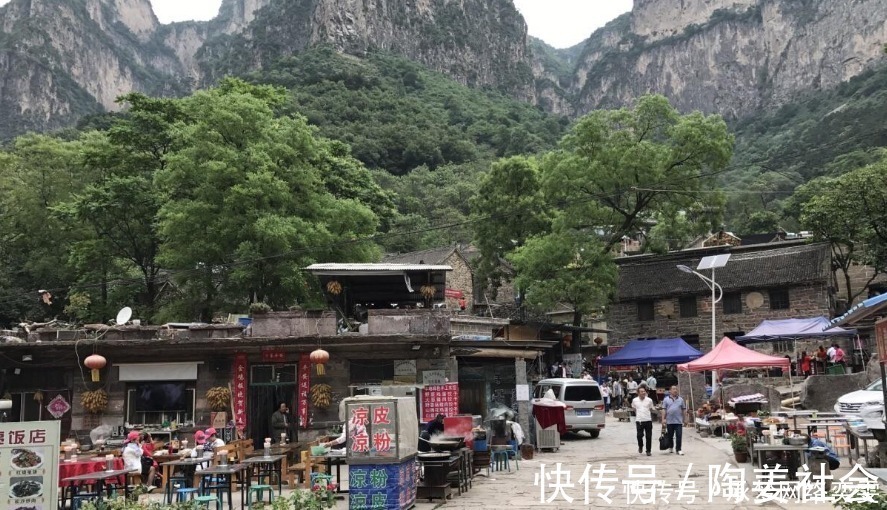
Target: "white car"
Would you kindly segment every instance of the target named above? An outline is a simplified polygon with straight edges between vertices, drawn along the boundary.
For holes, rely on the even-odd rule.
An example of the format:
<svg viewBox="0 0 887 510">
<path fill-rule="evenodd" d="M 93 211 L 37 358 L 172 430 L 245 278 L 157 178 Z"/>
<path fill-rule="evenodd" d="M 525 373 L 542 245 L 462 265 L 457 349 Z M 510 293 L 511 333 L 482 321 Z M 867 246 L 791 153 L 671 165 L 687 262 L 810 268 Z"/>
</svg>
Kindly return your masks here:
<svg viewBox="0 0 887 510">
<path fill-rule="evenodd" d="M 884 402 L 884 398 L 882 388 L 882 381 L 878 379 L 864 389 L 852 392 L 844 395 L 839 398 L 834 407 L 835 412 L 842 414 L 858 415 L 862 408 L 869 406 L 883 406 Z"/>
</svg>

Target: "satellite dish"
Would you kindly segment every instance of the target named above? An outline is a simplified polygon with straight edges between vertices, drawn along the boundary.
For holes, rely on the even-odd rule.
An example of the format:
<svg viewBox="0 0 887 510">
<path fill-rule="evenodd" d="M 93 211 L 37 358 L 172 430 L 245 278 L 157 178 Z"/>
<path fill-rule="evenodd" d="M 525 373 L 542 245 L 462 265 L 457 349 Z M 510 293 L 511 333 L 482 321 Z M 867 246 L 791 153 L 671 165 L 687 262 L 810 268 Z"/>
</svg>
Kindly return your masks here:
<svg viewBox="0 0 887 510">
<path fill-rule="evenodd" d="M 117 325 L 124 325 L 130 320 L 133 310 L 129 307 L 123 307 L 118 313 L 116 317 L 115 321 Z"/>
</svg>

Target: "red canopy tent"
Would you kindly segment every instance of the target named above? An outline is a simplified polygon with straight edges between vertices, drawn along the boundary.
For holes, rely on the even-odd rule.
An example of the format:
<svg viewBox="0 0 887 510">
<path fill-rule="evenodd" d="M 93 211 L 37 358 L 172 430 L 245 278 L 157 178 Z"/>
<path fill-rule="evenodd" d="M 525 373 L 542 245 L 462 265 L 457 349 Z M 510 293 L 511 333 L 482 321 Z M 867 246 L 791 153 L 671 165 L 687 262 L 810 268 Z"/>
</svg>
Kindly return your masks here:
<svg viewBox="0 0 887 510">
<path fill-rule="evenodd" d="M 737 369 L 763 367 L 780 367 L 789 370 L 791 361 L 787 358 L 767 355 L 744 347 L 737 344 L 725 336 L 720 343 L 709 353 L 693 361 L 678 365 L 678 370 L 684 372 L 695 372 L 725 369 Z"/>
<path fill-rule="evenodd" d="M 784 372 L 789 374 L 790 384 L 793 389 L 793 381 L 791 377 L 791 360 L 787 358 L 767 355 L 744 347 L 737 344 L 725 336 L 718 345 L 710 352 L 694 361 L 677 365 L 679 372 L 691 372 L 714 371 L 725 369 L 735 369 L 769 367 L 783 367 Z M 691 401 L 692 399 L 692 384 L 691 386 Z"/>
</svg>

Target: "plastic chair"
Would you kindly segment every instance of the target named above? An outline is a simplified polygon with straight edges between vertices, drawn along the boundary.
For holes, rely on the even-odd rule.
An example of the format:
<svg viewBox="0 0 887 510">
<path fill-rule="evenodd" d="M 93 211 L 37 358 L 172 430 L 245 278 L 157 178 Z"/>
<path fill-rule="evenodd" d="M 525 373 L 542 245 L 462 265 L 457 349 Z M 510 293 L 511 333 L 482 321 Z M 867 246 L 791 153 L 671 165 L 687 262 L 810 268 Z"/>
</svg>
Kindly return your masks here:
<svg viewBox="0 0 887 510">
<path fill-rule="evenodd" d="M 509 460 L 508 449 L 492 449 L 491 452 L 491 463 L 492 471 L 501 471 L 503 466 L 510 472 L 510 465 Z"/>
<path fill-rule="evenodd" d="M 267 484 L 257 484 L 255 485 L 251 485 L 247 494 L 246 501 L 247 507 L 251 506 L 253 493 L 254 495 L 255 493 L 257 502 L 263 502 L 265 490 L 266 492 L 267 490 L 269 497 L 268 503 L 273 503 L 274 497 L 274 490 L 272 486 Z"/>
<path fill-rule="evenodd" d="M 198 489 L 196 488 L 181 487 L 181 488 L 176 489 L 176 502 L 184 502 L 189 499 L 194 499 L 195 496 L 198 495 Z"/>
<path fill-rule="evenodd" d="M 326 485 L 332 483 L 333 477 L 331 474 L 328 474 L 316 472 L 312 472 L 310 475 L 310 483 L 312 488 L 318 481 L 322 481 Z"/>
<path fill-rule="evenodd" d="M 209 502 L 215 502 L 217 510 L 222 507 L 222 503 L 218 497 L 209 495 L 201 496 L 196 497 L 193 501 L 195 501 L 203 505 L 207 508 L 209 508 Z"/>
<path fill-rule="evenodd" d="M 519 451 L 516 447 L 510 444 L 508 449 L 506 451 L 508 457 L 512 459 L 515 463 L 516 467 L 516 471 L 519 471 L 519 462 L 521 455 Z"/>
</svg>

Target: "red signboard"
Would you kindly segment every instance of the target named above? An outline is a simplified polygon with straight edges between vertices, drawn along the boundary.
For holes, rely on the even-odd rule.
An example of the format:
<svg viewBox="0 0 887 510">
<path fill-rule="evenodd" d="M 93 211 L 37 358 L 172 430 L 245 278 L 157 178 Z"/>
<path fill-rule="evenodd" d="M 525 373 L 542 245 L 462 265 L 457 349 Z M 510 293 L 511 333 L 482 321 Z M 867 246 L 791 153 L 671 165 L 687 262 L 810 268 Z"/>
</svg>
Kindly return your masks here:
<svg viewBox="0 0 887 510">
<path fill-rule="evenodd" d="M 237 430 L 242 433 L 246 430 L 247 422 L 248 362 L 246 353 L 237 353 L 234 358 L 233 393 L 233 417 Z"/>
<path fill-rule="evenodd" d="M 887 319 L 881 319 L 875 323 L 875 334 L 879 360 L 883 363 L 887 362 Z"/>
<path fill-rule="evenodd" d="M 624 371 L 629 371 L 633 370 L 633 366 L 613 366 L 608 368 L 605 370 L 611 371 L 615 371 L 619 372 Z M 608 356 L 616 353 L 624 347 L 622 346 L 608 346 Z"/>
<path fill-rule="evenodd" d="M 262 361 L 276 363 L 285 362 L 287 358 L 285 350 L 277 348 L 266 348 L 262 350 Z"/>
<path fill-rule="evenodd" d="M 464 293 L 459 290 L 446 288 L 444 293 L 445 297 L 450 298 L 457 299 L 464 298 Z"/>
<path fill-rule="evenodd" d="M 427 422 L 433 420 L 437 414 L 442 414 L 445 416 L 454 416 L 459 414 L 459 388 L 458 383 L 454 382 L 441 385 L 426 386 L 421 390 L 422 408 L 422 421 Z"/>
<path fill-rule="evenodd" d="M 306 428 L 308 425 L 308 408 L 309 398 L 311 361 L 309 353 L 302 353 L 300 356 L 298 370 L 298 381 L 299 379 L 298 389 L 297 404 L 299 423 L 300 428 Z"/>
</svg>

